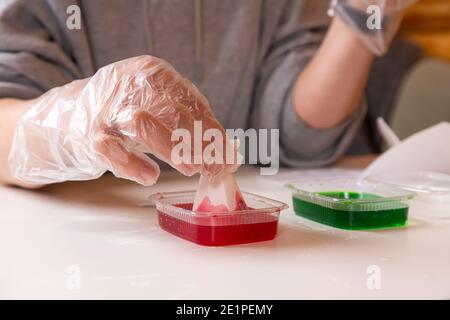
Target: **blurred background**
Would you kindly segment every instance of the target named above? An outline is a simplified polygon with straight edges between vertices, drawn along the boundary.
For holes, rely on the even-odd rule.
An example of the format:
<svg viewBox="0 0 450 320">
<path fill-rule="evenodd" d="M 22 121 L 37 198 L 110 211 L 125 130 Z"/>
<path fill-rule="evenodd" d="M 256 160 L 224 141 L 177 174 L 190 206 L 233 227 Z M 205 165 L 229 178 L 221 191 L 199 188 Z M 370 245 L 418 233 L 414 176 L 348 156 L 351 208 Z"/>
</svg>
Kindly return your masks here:
<svg viewBox="0 0 450 320">
<path fill-rule="evenodd" d="M 423 60 L 412 67 L 405 77 L 405 82 L 400 91 L 397 98 L 396 107 L 390 117 L 390 123 L 400 137 L 405 138 L 411 134 L 441 121 L 450 121 L 450 0 L 420 0 L 410 8 L 405 17 L 401 29 L 401 34 L 410 41 L 420 46 L 423 51 Z"/>
<path fill-rule="evenodd" d="M 401 32 L 405 36 L 410 40 L 420 45 L 424 50 L 427 55 L 434 57 L 445 59 L 450 61 L 450 0 L 421 0 L 410 8 L 403 21 Z"/>
<path fill-rule="evenodd" d="M 377 153 L 387 149 L 376 127 L 376 118 L 381 117 L 386 120 L 401 139 L 405 138 L 416 132 L 443 121 L 450 121 L 450 0 L 420 0 L 407 11 L 402 23 L 399 35 L 394 41 L 388 54 L 374 63 L 366 91 L 366 95 L 369 108 L 365 123 L 347 153 L 351 155 L 358 154 Z"/>
</svg>

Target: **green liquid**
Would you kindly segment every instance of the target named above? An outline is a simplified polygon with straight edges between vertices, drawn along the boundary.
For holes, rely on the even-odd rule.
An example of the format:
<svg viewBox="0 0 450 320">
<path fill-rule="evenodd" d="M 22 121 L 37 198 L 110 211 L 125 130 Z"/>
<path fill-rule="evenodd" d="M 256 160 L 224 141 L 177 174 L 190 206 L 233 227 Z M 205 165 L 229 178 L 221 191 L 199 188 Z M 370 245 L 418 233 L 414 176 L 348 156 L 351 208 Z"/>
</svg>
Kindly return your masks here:
<svg viewBox="0 0 450 320">
<path fill-rule="evenodd" d="M 399 201 L 382 201 L 383 197 L 371 194 L 346 191 L 332 191 L 328 192 L 318 192 L 317 194 L 331 198 L 347 200 L 336 203 L 324 202 L 316 201 L 312 202 L 310 199 L 304 198 L 298 195 L 294 195 L 293 200 L 293 206 L 296 214 L 305 218 L 324 224 L 343 229 L 356 230 L 385 228 L 402 226 L 406 223 L 408 215 L 408 205 Z M 380 198 L 380 202 L 365 202 L 360 200 L 372 200 Z M 358 201 L 353 200 L 358 199 Z"/>
</svg>

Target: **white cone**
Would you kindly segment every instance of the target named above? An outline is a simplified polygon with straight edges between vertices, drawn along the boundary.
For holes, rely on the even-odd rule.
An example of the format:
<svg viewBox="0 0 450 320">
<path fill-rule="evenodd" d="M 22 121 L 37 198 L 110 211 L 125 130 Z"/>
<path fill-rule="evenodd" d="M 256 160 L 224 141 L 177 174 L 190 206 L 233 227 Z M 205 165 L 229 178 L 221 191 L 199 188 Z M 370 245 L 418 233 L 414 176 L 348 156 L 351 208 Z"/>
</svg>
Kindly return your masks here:
<svg viewBox="0 0 450 320">
<path fill-rule="evenodd" d="M 246 209 L 247 207 L 234 177 L 232 173 L 228 173 L 212 179 L 202 176 L 201 175 L 193 206 L 193 211 L 204 212 L 227 212 Z"/>
</svg>

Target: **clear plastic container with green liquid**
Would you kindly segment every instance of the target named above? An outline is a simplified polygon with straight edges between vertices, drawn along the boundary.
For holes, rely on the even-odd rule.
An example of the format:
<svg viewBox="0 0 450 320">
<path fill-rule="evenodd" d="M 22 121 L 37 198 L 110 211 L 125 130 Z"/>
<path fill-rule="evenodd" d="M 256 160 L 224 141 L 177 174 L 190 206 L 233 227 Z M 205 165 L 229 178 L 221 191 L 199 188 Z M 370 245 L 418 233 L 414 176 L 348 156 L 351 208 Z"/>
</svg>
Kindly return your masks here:
<svg viewBox="0 0 450 320">
<path fill-rule="evenodd" d="M 288 187 L 293 190 L 293 207 L 296 214 L 302 217 L 327 225 L 342 229 L 357 230 L 387 228 L 403 226 L 407 221 L 409 208 L 408 201 L 414 197 L 413 193 L 364 180 L 341 179 L 337 180 L 320 181 L 289 184 Z"/>
</svg>

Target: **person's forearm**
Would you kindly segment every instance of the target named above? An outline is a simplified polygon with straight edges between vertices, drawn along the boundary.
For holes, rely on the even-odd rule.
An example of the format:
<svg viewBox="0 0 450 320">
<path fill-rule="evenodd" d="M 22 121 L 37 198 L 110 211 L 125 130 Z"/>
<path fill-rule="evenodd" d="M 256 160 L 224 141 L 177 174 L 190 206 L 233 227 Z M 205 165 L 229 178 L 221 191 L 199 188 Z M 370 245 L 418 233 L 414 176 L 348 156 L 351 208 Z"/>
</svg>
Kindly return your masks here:
<svg viewBox="0 0 450 320">
<path fill-rule="evenodd" d="M 358 38 L 357 34 L 335 17 L 319 50 L 298 78 L 292 91 L 295 111 L 311 127 L 322 129 L 333 127 L 339 124 L 358 108 L 361 102 L 371 66 L 374 58 L 373 54 L 364 46 Z"/>
<path fill-rule="evenodd" d="M 1 130 L 0 141 L 0 184 L 7 184 L 16 185 L 24 187 L 32 187 L 11 177 L 9 169 L 8 157 L 16 125 L 21 116 L 25 113 L 31 103 L 30 101 L 19 100 L 15 99 L 4 98 L 0 100 L 0 126 Z"/>
</svg>

